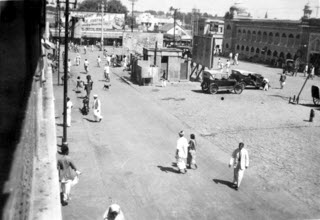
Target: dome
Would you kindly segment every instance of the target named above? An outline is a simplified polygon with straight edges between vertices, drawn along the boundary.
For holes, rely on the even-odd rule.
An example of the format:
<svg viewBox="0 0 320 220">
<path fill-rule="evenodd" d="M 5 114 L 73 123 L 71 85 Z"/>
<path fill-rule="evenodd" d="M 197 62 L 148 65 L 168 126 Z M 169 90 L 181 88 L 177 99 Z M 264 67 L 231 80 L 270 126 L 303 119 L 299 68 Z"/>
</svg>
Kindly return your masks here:
<svg viewBox="0 0 320 220">
<path fill-rule="evenodd" d="M 236 14 L 248 14 L 247 9 L 244 5 L 244 4 L 240 2 L 236 2 L 235 4 L 230 7 L 230 12 L 232 13 L 236 12 Z"/>
</svg>

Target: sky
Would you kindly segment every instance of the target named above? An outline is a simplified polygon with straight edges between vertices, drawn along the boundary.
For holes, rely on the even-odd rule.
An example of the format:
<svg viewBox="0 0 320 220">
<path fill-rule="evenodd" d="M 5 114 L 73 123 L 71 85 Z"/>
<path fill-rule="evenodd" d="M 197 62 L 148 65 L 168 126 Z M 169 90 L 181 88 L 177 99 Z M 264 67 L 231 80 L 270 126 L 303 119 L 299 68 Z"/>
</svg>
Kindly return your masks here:
<svg viewBox="0 0 320 220">
<path fill-rule="evenodd" d="M 264 18 L 267 11 L 268 15 L 268 18 L 287 19 L 291 19 L 293 20 L 302 18 L 303 13 L 303 9 L 305 5 L 309 2 L 313 10 L 312 15 L 316 18 L 316 9 L 315 7 L 319 5 L 320 0 L 252 0 L 243 0 L 241 1 L 251 14 L 255 18 Z M 134 10 L 141 11 L 150 10 L 163 11 L 167 12 L 172 5 L 175 8 L 179 8 L 183 12 L 190 12 L 193 7 L 199 9 L 202 13 L 206 12 L 213 15 L 223 16 L 235 2 L 235 0 L 136 0 Z M 132 8 L 130 0 L 121 0 L 122 3 L 127 6 L 128 9 L 131 13 L 131 8 Z M 320 7 L 319 9 L 319 18 L 320 16 Z"/>
</svg>

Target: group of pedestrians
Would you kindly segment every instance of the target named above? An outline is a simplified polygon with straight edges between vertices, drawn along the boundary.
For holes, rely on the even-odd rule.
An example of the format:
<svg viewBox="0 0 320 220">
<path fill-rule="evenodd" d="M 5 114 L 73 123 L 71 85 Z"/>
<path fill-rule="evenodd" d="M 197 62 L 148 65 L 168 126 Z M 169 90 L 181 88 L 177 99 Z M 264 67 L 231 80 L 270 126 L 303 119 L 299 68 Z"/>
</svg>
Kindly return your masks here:
<svg viewBox="0 0 320 220">
<path fill-rule="evenodd" d="M 186 138 L 184 136 L 184 131 L 180 131 L 179 134 L 179 138 L 177 141 L 176 153 L 175 156 L 177 161 L 177 165 L 179 173 L 183 173 L 184 175 L 187 171 L 187 168 L 191 169 L 193 166 L 196 170 L 198 167 L 196 163 L 196 152 L 197 144 L 195 139 L 195 135 L 193 134 L 190 135 L 190 141 L 188 142 Z"/>
<path fill-rule="evenodd" d="M 179 173 L 183 174 L 187 173 L 187 169 L 197 169 L 198 167 L 196 160 L 196 156 L 197 144 L 195 134 L 191 134 L 189 142 L 187 140 L 184 136 L 185 134 L 183 130 L 179 132 L 179 138 L 177 141 L 176 153 L 175 154 L 177 168 Z M 240 141 L 238 148 L 233 151 L 231 158 L 229 162 L 229 167 L 233 167 L 234 171 L 233 179 L 233 183 L 235 190 L 239 189 L 245 170 L 249 167 L 249 156 L 248 152 L 244 147 L 244 143 Z"/>
</svg>

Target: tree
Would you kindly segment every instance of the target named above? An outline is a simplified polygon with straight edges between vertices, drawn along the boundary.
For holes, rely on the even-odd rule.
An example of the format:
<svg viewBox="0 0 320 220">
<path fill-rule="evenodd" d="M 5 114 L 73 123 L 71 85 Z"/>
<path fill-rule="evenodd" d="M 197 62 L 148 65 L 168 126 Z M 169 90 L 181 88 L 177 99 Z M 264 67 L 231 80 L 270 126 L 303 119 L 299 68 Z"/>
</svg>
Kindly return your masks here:
<svg viewBox="0 0 320 220">
<path fill-rule="evenodd" d="M 166 14 L 162 11 L 158 11 L 157 14 L 157 15 L 161 16 Z"/>
<path fill-rule="evenodd" d="M 152 15 L 157 15 L 157 12 L 153 10 L 146 10 L 145 13 L 150 13 Z"/>
<path fill-rule="evenodd" d="M 84 0 L 79 6 L 78 10 L 85 11 L 98 11 L 102 10 L 100 8 L 102 2 L 104 2 L 105 7 L 104 10 L 105 12 L 116 13 L 122 13 L 127 14 L 127 10 L 126 6 L 123 5 L 120 0 Z"/>
</svg>

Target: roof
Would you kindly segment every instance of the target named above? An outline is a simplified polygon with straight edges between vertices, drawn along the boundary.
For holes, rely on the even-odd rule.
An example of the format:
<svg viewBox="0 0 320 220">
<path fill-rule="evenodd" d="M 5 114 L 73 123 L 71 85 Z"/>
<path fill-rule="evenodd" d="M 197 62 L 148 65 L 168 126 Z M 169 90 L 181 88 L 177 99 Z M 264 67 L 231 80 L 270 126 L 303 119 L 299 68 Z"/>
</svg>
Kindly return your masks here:
<svg viewBox="0 0 320 220">
<path fill-rule="evenodd" d="M 161 26 L 159 30 L 165 32 L 166 32 L 172 29 L 173 27 L 174 29 L 174 24 L 170 23 L 166 24 L 162 26 Z M 176 26 L 179 26 L 177 23 Z"/>
</svg>

